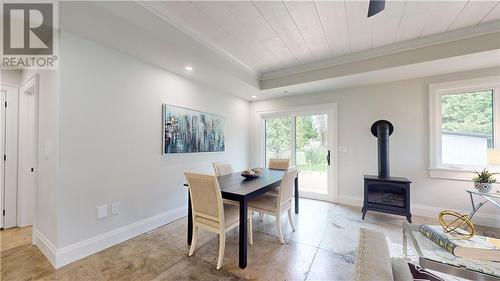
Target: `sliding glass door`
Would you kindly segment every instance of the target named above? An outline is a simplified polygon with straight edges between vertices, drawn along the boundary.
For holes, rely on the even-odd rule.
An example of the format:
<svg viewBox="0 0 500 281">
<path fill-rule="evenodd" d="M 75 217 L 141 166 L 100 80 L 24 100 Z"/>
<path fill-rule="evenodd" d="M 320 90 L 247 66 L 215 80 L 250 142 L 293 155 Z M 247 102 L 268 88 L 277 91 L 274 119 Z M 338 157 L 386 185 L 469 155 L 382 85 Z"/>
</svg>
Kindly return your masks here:
<svg viewBox="0 0 500 281">
<path fill-rule="evenodd" d="M 332 151 L 333 143 L 335 139 L 333 135 L 335 131 L 334 120 L 334 109 L 328 110 L 300 112 L 288 112 L 281 114 L 275 114 L 267 116 L 263 115 L 263 149 L 264 157 L 262 157 L 266 166 L 270 158 L 286 158 L 291 159 L 291 163 L 299 168 L 299 186 L 300 196 L 310 198 L 332 201 L 336 201 L 336 196 L 334 180 L 335 169 L 334 162 L 336 158 Z"/>
<path fill-rule="evenodd" d="M 299 185 L 300 191 L 322 195 L 328 195 L 328 163 L 329 151 L 328 147 L 327 114 L 320 114 L 318 115 L 313 115 L 297 116 L 295 119 L 295 154 L 296 164 L 300 170 Z"/>
</svg>

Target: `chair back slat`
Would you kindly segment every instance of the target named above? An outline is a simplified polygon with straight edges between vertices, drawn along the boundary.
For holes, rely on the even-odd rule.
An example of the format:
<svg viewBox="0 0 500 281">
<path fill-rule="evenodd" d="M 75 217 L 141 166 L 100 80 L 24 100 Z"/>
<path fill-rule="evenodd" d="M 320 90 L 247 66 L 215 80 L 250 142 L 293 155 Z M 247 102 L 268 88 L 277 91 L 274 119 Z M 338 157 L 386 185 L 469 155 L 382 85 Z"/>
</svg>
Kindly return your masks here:
<svg viewBox="0 0 500 281">
<path fill-rule="evenodd" d="M 269 159 L 268 167 L 269 169 L 286 170 L 289 168 L 290 164 L 290 159 L 272 158 Z"/>
<path fill-rule="evenodd" d="M 214 162 L 213 165 L 215 173 L 215 174 L 217 177 L 226 175 L 234 173 L 231 164 L 224 162 Z"/>
<path fill-rule="evenodd" d="M 184 173 L 189 186 L 193 214 L 196 214 L 204 217 L 218 220 L 222 217 L 221 210 L 223 210 L 222 201 L 222 197 L 219 184 L 215 176 L 191 173 Z"/>
<path fill-rule="evenodd" d="M 286 173 L 285 173 L 281 182 L 279 193 L 279 207 L 283 204 L 291 200 L 293 196 L 294 189 L 295 179 L 297 176 L 298 170 L 297 172 L 297 167 L 293 167 L 293 168 L 288 169 Z"/>
</svg>

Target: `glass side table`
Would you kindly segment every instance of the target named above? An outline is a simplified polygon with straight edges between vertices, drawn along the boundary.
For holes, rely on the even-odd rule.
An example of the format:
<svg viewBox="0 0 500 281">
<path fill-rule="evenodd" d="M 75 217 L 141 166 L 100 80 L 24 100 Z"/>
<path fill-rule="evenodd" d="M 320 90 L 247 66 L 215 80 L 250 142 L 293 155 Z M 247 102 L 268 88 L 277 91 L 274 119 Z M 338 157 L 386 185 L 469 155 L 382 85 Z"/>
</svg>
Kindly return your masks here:
<svg viewBox="0 0 500 281">
<path fill-rule="evenodd" d="M 426 269 L 434 270 L 455 276 L 472 280 L 500 281 L 500 263 L 495 262 L 461 258 L 457 257 L 443 249 L 420 233 L 419 228 L 420 225 L 403 222 L 403 252 L 406 258 L 407 256 L 407 242 L 409 237 L 419 258 L 419 265 Z"/>
<path fill-rule="evenodd" d="M 469 194 L 472 206 L 472 210 L 469 215 L 469 218 L 472 219 L 472 218 L 477 211 L 484 205 L 489 202 L 495 206 L 500 209 L 500 193 L 491 192 L 485 193 L 487 192 L 480 192 L 474 189 L 468 189 L 465 191 Z M 477 204 L 474 200 L 474 196 L 480 197 L 481 198 L 485 200 Z"/>
</svg>

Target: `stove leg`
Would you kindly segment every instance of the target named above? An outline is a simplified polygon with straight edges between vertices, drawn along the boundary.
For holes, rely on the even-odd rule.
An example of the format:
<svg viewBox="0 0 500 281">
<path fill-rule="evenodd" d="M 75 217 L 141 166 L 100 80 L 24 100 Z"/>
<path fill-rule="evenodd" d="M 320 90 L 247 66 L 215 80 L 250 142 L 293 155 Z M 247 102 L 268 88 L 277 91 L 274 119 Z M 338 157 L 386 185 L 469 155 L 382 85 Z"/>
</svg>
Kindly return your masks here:
<svg viewBox="0 0 500 281">
<path fill-rule="evenodd" d="M 365 218 L 365 216 L 367 212 L 367 211 L 363 206 L 362 213 L 363 213 L 362 216 L 362 220 L 366 219 Z"/>
<path fill-rule="evenodd" d="M 411 214 L 410 214 L 406 216 L 408 222 L 411 223 L 412 223 L 412 221 L 411 216 L 412 218 Z"/>
</svg>

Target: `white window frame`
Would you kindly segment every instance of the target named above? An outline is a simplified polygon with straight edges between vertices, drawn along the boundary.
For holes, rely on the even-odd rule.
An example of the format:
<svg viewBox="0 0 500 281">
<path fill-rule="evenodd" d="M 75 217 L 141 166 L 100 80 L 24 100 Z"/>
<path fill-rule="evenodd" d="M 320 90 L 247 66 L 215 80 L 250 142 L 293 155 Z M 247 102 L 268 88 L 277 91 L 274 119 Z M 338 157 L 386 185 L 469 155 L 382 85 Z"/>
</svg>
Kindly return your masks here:
<svg viewBox="0 0 500 281">
<path fill-rule="evenodd" d="M 430 120 L 430 177 L 471 181 L 471 174 L 474 170 L 486 168 L 479 166 L 442 164 L 442 155 L 441 151 L 442 139 L 441 129 L 442 111 L 441 97 L 444 95 L 465 93 L 468 92 L 493 90 L 493 120 L 494 126 L 493 131 L 494 145 L 495 149 L 500 147 L 500 76 L 492 76 L 475 79 L 465 80 L 435 84 L 429 84 Z"/>
</svg>

